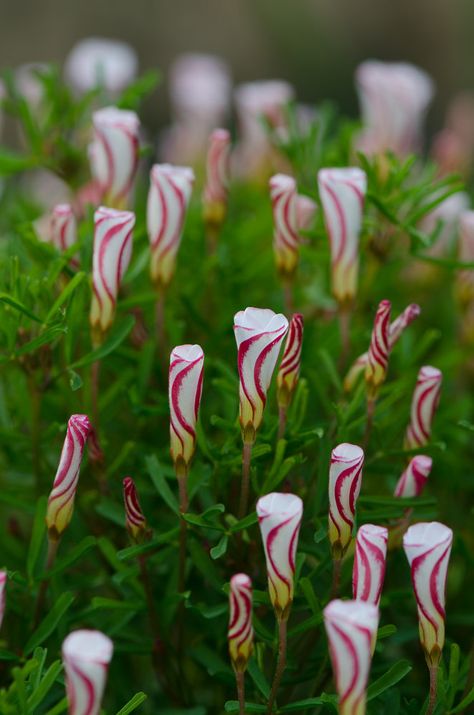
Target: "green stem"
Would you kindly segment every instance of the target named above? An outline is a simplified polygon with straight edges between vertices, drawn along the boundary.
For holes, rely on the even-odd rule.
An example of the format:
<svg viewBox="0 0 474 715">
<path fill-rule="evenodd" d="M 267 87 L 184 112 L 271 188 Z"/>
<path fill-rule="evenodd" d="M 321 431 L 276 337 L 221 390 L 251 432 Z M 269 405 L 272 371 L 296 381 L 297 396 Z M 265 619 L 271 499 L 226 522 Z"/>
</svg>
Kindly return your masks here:
<svg viewBox="0 0 474 715">
<path fill-rule="evenodd" d="M 236 674 L 237 692 L 238 696 L 239 708 L 239 715 L 245 715 L 245 675 L 243 671 L 237 671 Z"/>
<path fill-rule="evenodd" d="M 35 606 L 33 631 L 38 626 L 44 607 L 44 603 L 50 579 L 44 578 L 41 583 L 39 588 Z M 48 538 L 48 548 L 45 569 L 46 574 L 53 567 L 56 557 L 60 541 Z"/>
<path fill-rule="evenodd" d="M 331 600 L 338 597 L 339 593 L 341 576 L 342 564 L 342 559 L 333 559 L 333 576 L 331 590 L 331 594 L 330 598 Z"/>
<path fill-rule="evenodd" d="M 252 443 L 244 442 L 242 456 L 242 474 L 241 487 L 240 500 L 238 514 L 238 518 L 241 519 L 246 515 L 248 507 L 250 471 L 252 447 Z"/>
<path fill-rule="evenodd" d="M 279 638 L 278 659 L 268 703 L 267 711 L 267 715 L 271 715 L 285 667 L 286 665 L 287 639 L 287 619 L 280 619 L 278 623 L 279 627 Z"/>
<path fill-rule="evenodd" d="M 427 709 L 425 715 L 431 715 L 434 711 L 436 705 L 437 697 L 437 683 L 438 665 L 430 665 L 429 668 L 430 678 L 430 682 L 429 701 Z"/>
</svg>

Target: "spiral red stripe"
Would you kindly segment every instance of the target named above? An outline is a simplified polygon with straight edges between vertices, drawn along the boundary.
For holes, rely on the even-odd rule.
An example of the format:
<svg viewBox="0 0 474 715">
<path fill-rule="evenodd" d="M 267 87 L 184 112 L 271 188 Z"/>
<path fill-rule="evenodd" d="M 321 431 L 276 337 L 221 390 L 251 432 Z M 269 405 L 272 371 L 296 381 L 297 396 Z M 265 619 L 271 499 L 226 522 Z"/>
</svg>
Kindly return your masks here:
<svg viewBox="0 0 474 715">
<path fill-rule="evenodd" d="M 360 527 L 357 534 L 352 580 L 353 598 L 371 602 L 375 605 L 379 605 L 385 573 L 388 533 L 387 528 L 369 524 Z"/>
<path fill-rule="evenodd" d="M 217 129 L 212 132 L 209 141 L 206 166 L 206 182 L 203 194 L 203 200 L 206 212 L 206 206 L 210 212 L 213 206 L 218 205 L 225 206 L 227 202 L 228 189 L 230 181 L 230 150 L 231 144 L 230 133 L 224 129 Z"/>
<path fill-rule="evenodd" d="M 271 178 L 269 183 L 272 205 L 274 226 L 273 245 L 277 267 L 284 275 L 291 275 L 296 268 L 299 258 L 298 202 L 296 182 L 293 177 L 282 174 L 277 174 Z"/>
<path fill-rule="evenodd" d="M 406 449 L 413 449 L 421 447 L 427 444 L 430 438 L 433 419 L 439 402 L 442 378 L 442 372 L 436 368 L 429 366 L 425 366 L 420 369 L 412 400 L 410 422 L 406 431 L 404 445 Z"/>
<path fill-rule="evenodd" d="M 51 242 L 61 251 L 65 251 L 77 241 L 77 230 L 76 221 L 71 204 L 59 204 L 54 207 L 51 215 L 50 230 L 50 234 Z"/>
<path fill-rule="evenodd" d="M 390 325 L 391 303 L 387 300 L 383 300 L 379 304 L 375 318 L 374 325 L 369 348 L 367 364 L 365 370 L 365 378 L 369 393 L 373 399 L 374 398 L 385 379 L 387 370 L 390 351 Z"/>
<path fill-rule="evenodd" d="M 250 578 L 244 574 L 235 574 L 230 581 L 230 592 L 229 596 L 230 614 L 228 633 L 228 638 L 229 652 L 234 669 L 241 672 L 245 670 L 249 658 L 252 652 L 253 648 L 252 605 L 252 583 Z"/>
<path fill-rule="evenodd" d="M 289 326 L 288 334 L 282 358 L 277 375 L 278 401 L 281 408 L 287 406 L 296 387 L 299 379 L 304 327 L 304 320 L 302 315 L 298 313 L 292 316 Z"/>
<path fill-rule="evenodd" d="M 342 443 L 332 450 L 329 475 L 329 539 L 334 553 L 340 558 L 345 552 L 351 540 L 352 530 L 354 522 L 356 501 L 360 491 L 364 458 L 364 452 L 360 447 L 346 443 Z"/>
<path fill-rule="evenodd" d="M 170 428 L 171 454 L 176 467 L 177 462 L 183 463 L 187 467 L 194 453 L 196 438 L 196 425 L 202 392 L 204 356 L 202 348 L 198 345 L 182 345 L 174 348 L 170 357 L 169 386 Z"/>
<path fill-rule="evenodd" d="M 66 677 L 66 687 L 69 710 L 69 715 L 99 715 L 107 676 L 108 666 L 113 654 L 113 645 L 111 640 L 99 631 L 85 630 L 73 631 L 64 641 L 62 648 L 62 656 Z"/>
<path fill-rule="evenodd" d="M 123 480 L 123 492 L 126 521 L 126 528 L 133 540 L 137 541 L 147 533 L 147 524 L 141 508 L 136 487 L 133 479 L 126 476 Z"/>
<path fill-rule="evenodd" d="M 431 457 L 423 455 L 417 455 L 411 459 L 407 467 L 402 474 L 395 488 L 394 496 L 404 498 L 419 496 L 422 492 L 426 483 L 432 468 L 432 461 Z"/>
</svg>

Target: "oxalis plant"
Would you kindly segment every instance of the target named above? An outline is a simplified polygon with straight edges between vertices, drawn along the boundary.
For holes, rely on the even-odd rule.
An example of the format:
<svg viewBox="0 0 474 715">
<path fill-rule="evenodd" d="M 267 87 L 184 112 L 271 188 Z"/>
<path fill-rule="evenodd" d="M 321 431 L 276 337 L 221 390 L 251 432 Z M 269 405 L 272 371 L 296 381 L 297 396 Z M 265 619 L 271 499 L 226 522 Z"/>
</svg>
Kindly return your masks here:
<svg viewBox="0 0 474 715">
<path fill-rule="evenodd" d="M 109 47 L 98 72 L 71 89 L 54 67 L 32 71 L 35 94 L 7 72 L 2 106 L 13 144 L 1 150 L 0 425 L 1 464 L 0 575 L 0 713 L 26 715 L 159 713 L 163 715 L 228 713 L 466 714 L 474 701 L 472 639 L 472 551 L 474 316 L 474 221 L 464 180 L 419 153 L 422 118 L 432 92 L 430 79 L 414 66 L 365 63 L 356 73 L 363 106 L 362 125 L 345 120 L 329 105 L 302 112 L 286 82 L 245 84 L 236 90 L 237 130 L 221 128 L 230 90 L 224 66 L 213 58 L 187 57 L 174 74 L 174 124 L 155 164 L 154 142 L 139 120 L 140 102 L 157 84 L 153 72 L 121 88 L 110 82 Z M 86 51 L 80 66 L 93 61 Z"/>
</svg>

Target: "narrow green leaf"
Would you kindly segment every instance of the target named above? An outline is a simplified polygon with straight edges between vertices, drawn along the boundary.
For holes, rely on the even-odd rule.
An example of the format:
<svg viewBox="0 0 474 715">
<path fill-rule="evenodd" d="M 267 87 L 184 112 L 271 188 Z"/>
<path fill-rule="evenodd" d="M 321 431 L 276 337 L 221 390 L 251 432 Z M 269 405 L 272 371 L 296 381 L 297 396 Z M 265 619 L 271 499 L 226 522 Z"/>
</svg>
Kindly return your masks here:
<svg viewBox="0 0 474 715">
<path fill-rule="evenodd" d="M 10 306 L 16 310 L 22 313 L 31 319 L 39 323 L 43 323 L 44 321 L 33 313 L 25 306 L 19 301 L 15 299 L 11 296 L 5 293 L 0 293 L 0 302 L 3 302 Z"/>
<path fill-rule="evenodd" d="M 219 558 L 225 554 L 227 550 L 228 542 L 228 537 L 224 534 L 216 545 L 210 549 L 210 554 L 212 559 L 215 560 Z"/>
<path fill-rule="evenodd" d="M 63 558 L 57 561 L 54 567 L 46 573 L 46 578 L 50 578 L 54 575 L 61 573 L 78 561 L 85 553 L 95 547 L 97 543 L 96 537 L 91 536 L 87 536 L 78 544 Z"/>
<path fill-rule="evenodd" d="M 455 713 L 459 713 L 463 710 L 474 701 L 474 686 L 462 701 L 453 709 L 449 711 L 448 715 L 455 715 Z"/>
<path fill-rule="evenodd" d="M 79 285 L 86 279 L 87 275 L 85 272 L 78 272 L 70 282 L 66 286 L 56 300 L 45 318 L 45 323 L 48 324 L 62 306 L 74 292 Z"/>
<path fill-rule="evenodd" d="M 147 695 L 143 692 L 138 692 L 129 700 L 127 704 L 120 709 L 117 713 L 117 715 L 127 715 L 135 710 L 147 699 Z"/>
<path fill-rule="evenodd" d="M 46 530 L 45 519 L 47 501 L 47 497 L 43 496 L 38 500 L 34 519 L 31 538 L 27 558 L 26 566 L 28 578 L 31 580 L 34 577 L 35 569 L 43 544 Z"/>
<path fill-rule="evenodd" d="M 412 669 L 412 665 L 406 660 L 400 660 L 385 673 L 368 687 L 367 694 L 367 701 L 374 699 L 404 678 Z"/>
<path fill-rule="evenodd" d="M 296 712 L 304 710 L 310 707 L 321 705 L 331 705 L 337 712 L 337 697 L 332 695 L 323 695 L 319 697 L 310 698 L 294 702 L 280 708 L 279 707 L 279 712 Z"/>
<path fill-rule="evenodd" d="M 58 599 L 45 618 L 27 642 L 24 651 L 26 655 L 30 654 L 37 646 L 41 644 L 49 637 L 72 604 L 75 599 L 74 595 L 69 592 L 64 592 Z"/>
<path fill-rule="evenodd" d="M 245 701 L 245 711 L 249 713 L 264 713 L 267 711 L 267 707 L 263 705 L 252 703 Z M 239 705 L 238 701 L 232 700 L 226 702 L 224 706 L 226 712 L 230 713 L 239 712 Z"/>
<path fill-rule="evenodd" d="M 46 672 L 39 685 L 34 691 L 29 698 L 27 704 L 30 711 L 34 712 L 37 707 L 41 704 L 47 695 L 57 678 L 62 669 L 62 663 L 59 661 L 55 661 Z"/>
<path fill-rule="evenodd" d="M 61 700 L 54 706 L 49 710 L 47 711 L 46 715 L 59 715 L 67 710 L 68 706 L 68 701 L 67 697 L 65 697 Z"/>
<path fill-rule="evenodd" d="M 248 672 L 254 683 L 265 699 L 268 699 L 270 692 L 270 685 L 267 680 L 265 676 L 259 667 L 257 661 L 255 657 L 253 657 L 249 660 L 248 667 Z"/>
<path fill-rule="evenodd" d="M 100 347 L 90 352 L 75 362 L 68 366 L 68 370 L 84 367 L 102 359 L 111 353 L 122 344 L 131 331 L 135 323 L 135 318 L 131 315 L 127 315 L 116 330 L 108 337 Z"/>
<path fill-rule="evenodd" d="M 241 520 L 239 521 L 230 528 L 231 533 L 235 533 L 241 531 L 250 527 L 257 523 L 258 523 L 258 517 L 256 512 L 252 512 Z"/>
<path fill-rule="evenodd" d="M 160 464 L 156 456 L 154 455 L 145 458 L 145 462 L 146 468 L 152 479 L 154 486 L 169 508 L 177 515 L 180 513 L 177 499 L 171 490 L 161 469 Z"/>
</svg>

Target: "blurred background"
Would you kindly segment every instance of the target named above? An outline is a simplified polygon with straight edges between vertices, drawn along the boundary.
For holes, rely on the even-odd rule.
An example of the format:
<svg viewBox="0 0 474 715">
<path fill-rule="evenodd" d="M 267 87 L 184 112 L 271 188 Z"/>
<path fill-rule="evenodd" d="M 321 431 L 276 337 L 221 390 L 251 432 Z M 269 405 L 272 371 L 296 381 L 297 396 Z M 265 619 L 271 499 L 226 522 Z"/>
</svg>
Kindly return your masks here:
<svg viewBox="0 0 474 715">
<path fill-rule="evenodd" d="M 144 119 L 151 127 L 164 125 L 168 121 L 167 70 L 176 56 L 185 51 L 211 52 L 221 55 L 231 66 L 235 82 L 264 78 L 280 77 L 288 80 L 296 87 L 299 100 L 310 103 L 331 99 L 348 115 L 357 115 L 357 100 L 353 83 L 354 69 L 363 59 L 408 60 L 426 69 L 435 80 L 437 91 L 428 119 L 429 131 L 441 125 L 446 104 L 456 91 L 474 88 L 474 47 L 472 41 L 474 22 L 474 3 L 470 0 L 399 0 L 393 2 L 374 0 L 183 0 L 96 0 L 82 3 L 75 0 L 1 0 L 3 20 L 0 24 L 0 68 L 14 67 L 22 63 L 51 61 L 62 63 L 75 42 L 90 35 L 122 39 L 133 45 L 138 53 L 141 71 L 158 66 L 163 71 L 163 82 L 144 107 Z"/>
</svg>

